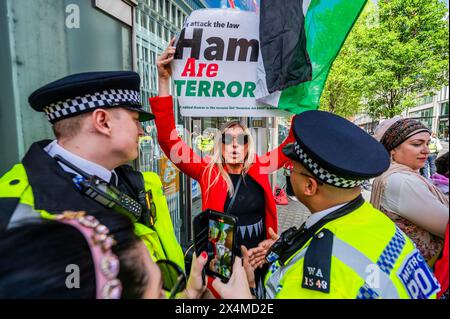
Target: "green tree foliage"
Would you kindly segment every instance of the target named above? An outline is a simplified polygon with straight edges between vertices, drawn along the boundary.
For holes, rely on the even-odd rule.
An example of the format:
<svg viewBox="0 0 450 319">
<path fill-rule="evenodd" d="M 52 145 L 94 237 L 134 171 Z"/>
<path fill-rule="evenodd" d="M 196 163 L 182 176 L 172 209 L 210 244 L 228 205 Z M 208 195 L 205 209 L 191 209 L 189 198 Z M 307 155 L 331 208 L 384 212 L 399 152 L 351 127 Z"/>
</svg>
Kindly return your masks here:
<svg viewBox="0 0 450 319">
<path fill-rule="evenodd" d="M 337 114 L 344 117 L 349 117 L 361 111 L 362 105 L 362 92 L 360 83 L 362 74 L 357 65 L 357 54 L 355 40 L 359 34 L 364 32 L 364 22 L 366 21 L 369 9 L 374 4 L 369 4 L 364 10 L 346 40 L 339 54 L 335 60 L 328 76 L 326 84 L 320 100 L 320 108 L 327 111 Z"/>
<path fill-rule="evenodd" d="M 448 64 L 449 54 L 448 15 L 445 3 L 439 0 L 378 0 L 378 6 L 374 6 L 370 1 L 348 38 L 329 76 L 322 102 L 323 107 L 345 116 L 356 113 L 362 106 L 373 118 L 391 117 L 402 112 L 405 108 L 413 106 L 419 94 L 430 94 L 444 85 L 448 85 Z"/>
</svg>

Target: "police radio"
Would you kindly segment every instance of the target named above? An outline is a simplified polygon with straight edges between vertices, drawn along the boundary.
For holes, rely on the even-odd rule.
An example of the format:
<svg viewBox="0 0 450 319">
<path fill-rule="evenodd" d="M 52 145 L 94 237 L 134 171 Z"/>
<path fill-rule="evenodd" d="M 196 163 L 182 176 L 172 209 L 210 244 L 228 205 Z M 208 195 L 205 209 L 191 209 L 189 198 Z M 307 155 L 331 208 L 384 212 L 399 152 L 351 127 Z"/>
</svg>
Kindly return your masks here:
<svg viewBox="0 0 450 319">
<path fill-rule="evenodd" d="M 58 155 L 55 155 L 54 158 L 76 172 L 83 177 L 77 184 L 82 193 L 83 193 L 104 206 L 114 210 L 130 218 L 134 223 L 142 216 L 142 206 L 134 199 L 115 187 L 109 184 L 100 178 L 94 175 L 90 175 Z"/>
</svg>

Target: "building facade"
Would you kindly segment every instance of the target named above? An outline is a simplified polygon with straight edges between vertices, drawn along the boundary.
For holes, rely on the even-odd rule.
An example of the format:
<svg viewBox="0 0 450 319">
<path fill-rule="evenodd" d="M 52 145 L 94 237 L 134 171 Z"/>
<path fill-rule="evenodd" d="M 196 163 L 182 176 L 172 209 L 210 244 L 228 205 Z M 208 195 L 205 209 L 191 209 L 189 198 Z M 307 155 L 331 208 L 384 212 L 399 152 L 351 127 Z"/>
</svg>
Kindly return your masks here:
<svg viewBox="0 0 450 319">
<path fill-rule="evenodd" d="M 417 99 L 417 106 L 407 109 L 402 113 L 402 117 L 416 119 L 420 121 L 424 124 L 442 140 L 448 142 L 449 138 L 449 86 L 446 86 L 431 96 L 423 95 Z M 377 125 L 379 124 L 380 120 L 376 119 L 372 119 L 369 115 L 363 113 L 355 116 L 353 122 L 368 132 L 372 134 Z"/>
<path fill-rule="evenodd" d="M 149 109 L 148 98 L 158 94 L 156 59 L 182 27 L 185 20 L 193 10 L 204 8 L 208 5 L 227 7 L 230 1 L 178 0 L 64 0 L 59 1 L 39 0 L 0 0 L 0 36 L 2 43 L 0 54 L 0 133 L 0 176 L 21 160 L 32 143 L 44 139 L 55 139 L 51 127 L 43 114 L 32 110 L 27 100 L 32 92 L 43 85 L 70 74 L 92 71 L 134 70 L 140 73 L 142 102 L 145 108 Z M 191 238 L 191 218 L 201 211 L 201 196 L 198 183 L 179 172 L 164 155 L 157 142 L 156 130 L 153 123 L 144 123 L 145 134 L 140 143 L 139 157 L 134 164 L 140 170 L 157 172 L 161 178 L 172 216 L 177 238 L 184 244 Z M 210 129 L 216 129 L 232 118 L 220 117 L 185 118 L 180 116 L 175 98 L 175 112 L 178 131 L 187 143 L 201 156 L 211 155 L 210 145 L 203 143 Z M 278 144 L 277 118 L 238 118 L 249 126 L 256 143 L 257 153 L 261 155 Z M 248 8 L 241 4 L 242 9 Z"/>
<path fill-rule="evenodd" d="M 417 107 L 410 108 L 403 113 L 405 117 L 418 119 L 429 128 L 433 132 L 435 132 L 440 139 L 448 142 L 449 136 L 449 86 L 445 86 L 433 96 L 423 96 L 418 99 Z"/>
<path fill-rule="evenodd" d="M 135 13 L 136 70 L 141 76 L 141 96 L 143 105 L 148 109 L 150 108 L 148 98 L 157 95 L 158 89 L 156 59 L 168 45 L 170 41 L 181 29 L 187 16 L 194 10 L 207 7 L 203 0 L 139 0 Z M 187 242 L 190 236 L 191 198 L 190 193 L 193 188 L 195 194 L 198 188 L 194 181 L 190 181 L 185 175 L 180 173 L 173 164 L 169 161 L 160 148 L 157 140 L 156 129 L 153 122 L 145 123 L 146 136 L 141 141 L 137 165 L 140 170 L 157 172 L 161 179 L 168 204 L 177 239 L 183 243 Z M 175 104 L 174 110 L 180 133 L 186 125 L 184 119 L 179 118 L 178 109 Z M 184 136 L 186 142 L 191 143 L 189 136 Z"/>
<path fill-rule="evenodd" d="M 0 53 L 0 137 L 0 175 L 2 175 L 16 163 L 21 160 L 32 143 L 38 140 L 55 138 L 51 128 L 43 113 L 34 112 L 28 104 L 28 96 L 35 90 L 45 84 L 67 75 L 87 71 L 120 70 L 133 70 L 133 30 L 134 24 L 133 11 L 138 2 L 134 0 L 94 0 L 30 1 L 2 0 L 0 4 L 0 38 L 2 42 Z"/>
<path fill-rule="evenodd" d="M 141 76 L 142 82 L 141 90 L 144 106 L 149 107 L 147 98 L 157 95 L 157 76 L 156 61 L 157 57 L 167 46 L 171 38 L 180 31 L 187 16 L 194 10 L 204 8 L 209 6 L 226 8 L 230 6 L 230 1 L 224 0 L 219 1 L 201 0 L 139 0 L 135 15 L 136 55 L 137 69 Z M 150 122 L 145 125 L 146 136 L 142 139 L 138 164 L 140 170 L 150 170 L 159 173 L 168 201 L 177 238 L 184 244 L 192 238 L 192 231 L 191 222 L 193 217 L 202 211 L 201 191 L 198 183 L 178 171 L 174 166 L 165 156 L 158 145 L 156 131 L 154 124 Z M 206 141 L 211 137 L 210 132 L 233 118 L 225 117 L 211 117 L 193 118 L 180 116 L 176 100 L 174 98 L 174 110 L 178 132 L 189 146 L 202 157 L 210 155 L 212 151 L 211 144 Z M 278 131 L 277 118 L 236 118 L 244 122 L 249 127 L 255 141 L 257 154 L 261 154 L 278 145 Z M 243 10 L 253 10 L 256 1 L 246 1 L 233 2 Z M 275 173 L 271 183 L 276 184 Z"/>
</svg>

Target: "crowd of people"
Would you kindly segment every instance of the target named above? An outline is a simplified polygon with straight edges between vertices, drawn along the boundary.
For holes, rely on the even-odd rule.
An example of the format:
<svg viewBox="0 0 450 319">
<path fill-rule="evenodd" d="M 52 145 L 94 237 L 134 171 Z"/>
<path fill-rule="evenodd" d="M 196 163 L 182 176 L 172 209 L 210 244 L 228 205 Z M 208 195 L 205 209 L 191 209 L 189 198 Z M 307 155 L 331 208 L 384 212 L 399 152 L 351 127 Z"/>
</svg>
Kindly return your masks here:
<svg viewBox="0 0 450 319">
<path fill-rule="evenodd" d="M 324 111 L 306 111 L 294 117 L 288 137 L 275 149 L 261 156 L 256 154 L 254 141 L 246 125 L 238 121 L 227 122 L 217 131 L 211 144 L 212 156 L 201 158 L 177 135 L 170 89 L 171 65 L 175 52 L 172 42 L 157 60 L 159 88 L 158 96 L 149 99 L 152 113 L 143 110 L 139 96 L 140 80 L 135 72 L 94 72 L 72 75 L 43 86 L 30 95 L 29 102 L 34 110 L 45 113 L 55 133 L 55 139 L 36 142 L 29 149 L 22 161 L 0 178 L 0 298 L 263 298 L 315 298 L 319 299 L 424 298 L 448 297 L 448 152 L 430 166 L 429 179 L 419 174 L 430 158 L 431 131 L 417 120 L 396 118 L 383 121 L 373 137 L 346 119 Z M 126 164 L 137 157 L 139 138 L 145 135 L 140 122 L 155 119 L 160 147 L 181 172 L 198 181 L 201 187 L 203 208 L 235 216 L 237 220 L 236 242 L 241 251 L 235 258 L 230 280 L 226 282 L 214 277 L 203 278 L 203 270 L 208 261 L 207 251 L 193 257 L 188 279 L 182 249 L 176 239 L 159 177 L 154 173 L 136 171 Z M 277 209 L 268 175 L 284 166 L 289 173 L 289 195 L 294 196 L 309 209 L 311 215 L 302 226 L 278 234 Z M 361 195 L 362 184 L 375 177 L 370 204 Z M 368 267 L 374 271 L 375 279 L 367 274 Z"/>
</svg>

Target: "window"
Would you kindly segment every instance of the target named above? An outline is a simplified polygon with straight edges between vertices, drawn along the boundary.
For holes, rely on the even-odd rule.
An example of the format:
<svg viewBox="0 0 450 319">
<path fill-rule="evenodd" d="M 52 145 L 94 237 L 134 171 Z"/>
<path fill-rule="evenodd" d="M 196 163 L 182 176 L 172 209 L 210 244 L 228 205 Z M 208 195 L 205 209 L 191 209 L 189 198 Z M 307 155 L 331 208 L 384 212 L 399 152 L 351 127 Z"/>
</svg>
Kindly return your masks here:
<svg viewBox="0 0 450 319">
<path fill-rule="evenodd" d="M 149 62 L 148 59 L 148 50 L 147 48 L 143 48 L 143 60 L 148 63 Z"/>
<path fill-rule="evenodd" d="M 148 19 L 148 17 L 144 14 L 139 15 L 141 16 L 140 23 L 141 27 L 146 28 L 144 29 L 148 29 L 148 23 L 147 25 Z"/>
<path fill-rule="evenodd" d="M 180 28 L 184 27 L 183 26 L 184 21 L 185 17 L 184 13 L 181 12 L 179 16 L 180 20 Z"/>
<path fill-rule="evenodd" d="M 422 96 L 417 99 L 417 106 L 418 106 L 431 103 L 433 102 L 433 96 Z"/>
<path fill-rule="evenodd" d="M 175 6 L 172 3 L 171 10 L 171 23 L 174 23 L 175 25 L 176 21 L 176 14 L 177 10 Z"/>
<path fill-rule="evenodd" d="M 449 102 L 445 102 L 440 104 L 440 116 L 444 116 L 447 115 L 448 117 L 449 113 Z"/>
<path fill-rule="evenodd" d="M 141 15 L 140 11 L 136 11 L 135 18 L 135 22 L 138 24 L 140 20 L 140 15 Z"/>
<path fill-rule="evenodd" d="M 449 141 L 449 124 L 448 119 L 441 119 L 439 122 L 438 134 L 438 138 L 439 138 L 447 142 Z"/>
<path fill-rule="evenodd" d="M 181 11 L 177 9 L 177 20 L 175 22 L 176 25 L 179 29 L 181 26 L 181 22 L 180 24 L 181 18 Z"/>
<path fill-rule="evenodd" d="M 157 0 L 147 0 L 147 2 L 150 8 L 154 10 L 156 10 L 155 1 Z"/>
<path fill-rule="evenodd" d="M 416 119 L 423 123 L 425 125 L 430 129 L 432 129 L 433 113 L 433 108 L 428 108 L 418 111 L 409 113 L 409 117 L 412 118 Z"/>
<path fill-rule="evenodd" d="M 155 32 L 155 22 L 152 20 L 150 20 L 149 23 L 149 31 L 154 34 Z"/>
<path fill-rule="evenodd" d="M 160 23 L 157 23 L 157 36 L 160 38 L 162 38 L 162 28 Z"/>
<path fill-rule="evenodd" d="M 170 2 L 169 0 L 165 0 L 165 17 L 168 19 L 170 19 Z"/>
</svg>

